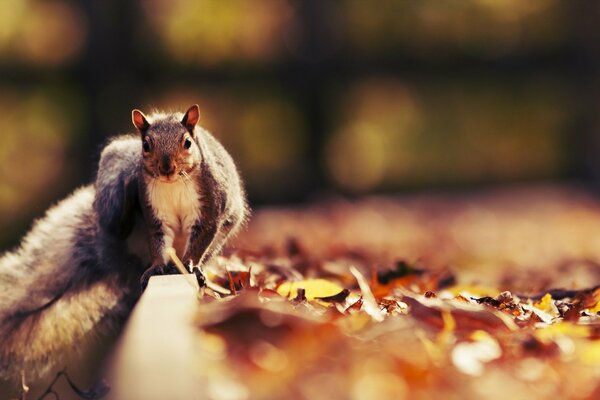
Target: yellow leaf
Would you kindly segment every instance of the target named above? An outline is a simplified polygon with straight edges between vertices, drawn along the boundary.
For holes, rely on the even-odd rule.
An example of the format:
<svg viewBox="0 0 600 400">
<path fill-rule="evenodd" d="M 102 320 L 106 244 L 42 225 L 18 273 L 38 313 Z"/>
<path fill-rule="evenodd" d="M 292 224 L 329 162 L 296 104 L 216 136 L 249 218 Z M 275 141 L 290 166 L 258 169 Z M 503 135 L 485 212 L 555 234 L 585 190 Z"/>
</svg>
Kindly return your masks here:
<svg viewBox="0 0 600 400">
<path fill-rule="evenodd" d="M 442 319 L 444 324 L 443 329 L 446 332 L 454 332 L 455 328 L 456 328 L 456 324 L 455 320 L 450 311 L 446 310 L 442 310 Z"/>
<path fill-rule="evenodd" d="M 285 282 L 277 288 L 277 292 L 282 296 L 292 299 L 297 296 L 298 287 L 304 289 L 307 300 L 313 300 L 317 297 L 326 297 L 335 295 L 341 292 L 343 288 L 335 283 L 322 279 L 309 279 L 305 280 L 292 282 Z"/>
<path fill-rule="evenodd" d="M 472 340 L 477 341 L 495 340 L 488 332 L 481 330 L 476 330 L 471 333 L 470 337 Z"/>
<path fill-rule="evenodd" d="M 597 302 L 593 307 L 588 309 L 589 312 L 593 314 L 600 312 L 600 289 L 597 289 L 594 293 L 594 299 L 598 301 Z"/>
<path fill-rule="evenodd" d="M 600 302 L 599 302 L 593 307 L 588 309 L 588 311 L 592 314 L 598 314 L 596 313 L 600 312 Z"/>
<path fill-rule="evenodd" d="M 428 338 L 424 332 L 418 329 L 415 333 L 416 333 L 417 337 L 421 342 L 426 353 L 429 357 L 430 361 L 435 365 L 439 367 L 444 366 L 445 362 L 446 354 L 446 350 L 440 345 Z"/>
<path fill-rule="evenodd" d="M 443 329 L 439 334 L 437 340 L 439 344 L 450 343 L 453 339 L 453 337 L 456 326 L 456 322 L 450 311 L 446 310 L 442 310 L 441 314 L 443 322 Z"/>
<path fill-rule="evenodd" d="M 202 349 L 211 354 L 216 355 L 223 356 L 227 349 L 227 345 L 225 341 L 221 336 L 201 331 L 198 335 L 202 338 L 197 342 L 201 344 Z"/>
<path fill-rule="evenodd" d="M 545 312 L 553 317 L 557 317 L 559 314 L 559 312 L 552 298 L 551 294 L 547 293 L 540 300 L 540 301 L 534 303 L 533 306 Z"/>
<path fill-rule="evenodd" d="M 586 364 L 591 365 L 600 365 L 600 341 L 594 341 L 585 344 L 584 346 L 582 343 L 582 348 L 580 348 L 579 355 L 581 361 Z"/>
<path fill-rule="evenodd" d="M 578 337 L 590 337 L 591 332 L 589 327 L 580 325 L 576 325 L 572 323 L 566 322 L 559 322 L 561 323 L 552 324 L 540 329 L 537 329 L 534 334 L 538 339 L 544 342 L 548 342 L 552 340 L 557 337 L 563 336 Z"/>
<path fill-rule="evenodd" d="M 361 331 L 368 326 L 372 322 L 372 318 L 368 314 L 362 313 L 355 313 L 339 319 L 337 323 L 340 328 L 347 334 L 353 334 Z"/>
</svg>

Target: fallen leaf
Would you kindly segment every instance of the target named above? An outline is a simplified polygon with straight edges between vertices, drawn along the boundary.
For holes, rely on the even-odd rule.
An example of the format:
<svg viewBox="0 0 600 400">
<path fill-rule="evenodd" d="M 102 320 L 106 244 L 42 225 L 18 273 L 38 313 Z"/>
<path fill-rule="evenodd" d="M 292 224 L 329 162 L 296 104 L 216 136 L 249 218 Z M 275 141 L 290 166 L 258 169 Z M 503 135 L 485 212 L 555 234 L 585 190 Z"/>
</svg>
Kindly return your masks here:
<svg viewBox="0 0 600 400">
<path fill-rule="evenodd" d="M 277 289 L 277 292 L 282 296 L 292 299 L 298 296 L 298 288 L 304 289 L 306 298 L 308 301 L 318 298 L 338 295 L 344 289 L 333 282 L 323 279 L 308 279 L 303 281 L 286 282 L 282 283 Z"/>
<path fill-rule="evenodd" d="M 533 306 L 540 310 L 541 310 L 548 314 L 554 318 L 559 317 L 560 314 L 556 306 L 550 293 L 545 294 L 539 302 L 534 302 Z"/>
<path fill-rule="evenodd" d="M 578 325 L 568 322 L 561 322 L 546 326 L 535 331 L 534 334 L 537 338 L 544 342 L 548 342 L 553 340 L 558 337 L 562 336 L 579 337 L 589 337 L 591 333 L 590 327 L 582 325 Z"/>
<path fill-rule="evenodd" d="M 393 269 L 381 271 L 377 271 L 377 279 L 380 284 L 387 285 L 392 281 L 409 275 L 415 275 L 419 276 L 426 272 L 422 269 L 413 267 L 404 261 L 398 261 L 395 265 Z"/>
<path fill-rule="evenodd" d="M 484 297 L 488 296 L 491 297 L 495 297 L 500 294 L 500 290 L 493 288 L 484 286 L 468 285 L 456 285 L 445 289 L 450 292 L 454 296 L 461 295 L 466 298 L 473 297 Z"/>
<path fill-rule="evenodd" d="M 351 266 L 349 271 L 353 274 L 357 281 L 361 290 L 362 296 L 363 308 L 367 314 L 369 314 L 374 320 L 379 322 L 384 320 L 384 315 L 382 311 L 379 307 L 373 294 L 365 277 L 361 274 L 359 270 L 352 266 Z"/>
<path fill-rule="evenodd" d="M 484 330 L 491 331 L 503 330 L 501 331 L 514 331 L 518 329 L 512 317 L 503 312 L 481 305 L 455 300 L 443 300 L 435 298 L 425 298 L 424 296 L 413 294 L 407 291 L 402 291 L 402 299 L 410 308 L 409 314 L 418 320 L 439 329 L 443 329 L 446 325 L 443 319 L 443 313 L 449 311 L 456 322 L 455 329 L 458 331 Z"/>
<path fill-rule="evenodd" d="M 315 299 L 320 300 L 326 302 L 344 302 L 349 295 L 350 293 L 351 292 L 347 289 L 341 289 L 343 290 L 334 295 L 322 297 L 315 297 Z"/>
<path fill-rule="evenodd" d="M 600 341 L 594 341 L 587 343 L 583 344 L 579 352 L 579 359 L 584 363 L 590 365 L 596 366 L 600 366 Z"/>
</svg>

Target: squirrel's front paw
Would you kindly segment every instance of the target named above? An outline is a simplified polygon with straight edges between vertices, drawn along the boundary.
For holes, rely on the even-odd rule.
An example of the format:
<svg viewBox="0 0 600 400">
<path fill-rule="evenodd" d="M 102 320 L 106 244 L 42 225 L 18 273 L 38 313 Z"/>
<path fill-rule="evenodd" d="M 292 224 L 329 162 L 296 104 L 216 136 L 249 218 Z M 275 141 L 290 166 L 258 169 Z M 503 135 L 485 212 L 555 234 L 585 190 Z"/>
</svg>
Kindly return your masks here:
<svg viewBox="0 0 600 400">
<path fill-rule="evenodd" d="M 155 275 L 164 275 L 175 274 L 179 273 L 178 269 L 172 264 L 165 265 L 155 265 L 148 268 L 142 275 L 140 280 L 142 291 L 146 289 L 150 278 Z"/>
<path fill-rule="evenodd" d="M 155 275 L 162 275 L 163 266 L 161 265 L 154 265 L 145 270 L 140 279 L 140 282 L 142 291 L 146 291 L 145 290 L 148 284 L 150 278 Z"/>
<path fill-rule="evenodd" d="M 203 270 L 196 266 L 192 267 L 192 272 L 195 276 L 197 280 L 198 284 L 200 288 L 207 286 L 207 279 L 205 274 Z"/>
</svg>

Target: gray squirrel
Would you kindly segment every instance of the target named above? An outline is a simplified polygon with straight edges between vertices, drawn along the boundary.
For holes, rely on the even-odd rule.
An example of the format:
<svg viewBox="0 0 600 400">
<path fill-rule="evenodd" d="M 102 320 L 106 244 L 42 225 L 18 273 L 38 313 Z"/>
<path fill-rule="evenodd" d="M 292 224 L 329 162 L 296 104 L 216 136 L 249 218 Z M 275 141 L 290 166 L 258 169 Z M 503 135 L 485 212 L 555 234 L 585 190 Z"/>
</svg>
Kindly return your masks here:
<svg viewBox="0 0 600 400">
<path fill-rule="evenodd" d="M 201 265 L 219 253 L 229 237 L 239 230 L 249 213 L 242 183 L 232 158 L 210 133 L 198 126 L 199 108 L 194 104 L 185 114 L 157 112 L 147 117 L 140 111 L 133 109 L 132 120 L 139 133 L 116 137 L 102 150 L 95 183 L 79 189 L 47 211 L 44 217 L 37 221 L 16 250 L 6 253 L 0 257 L 0 379 L 15 379 L 22 370 L 29 379 L 34 379 L 50 370 L 67 350 L 90 337 L 112 330 L 121 325 L 152 275 L 171 272 L 166 249 L 172 246 L 186 265 Z"/>
</svg>

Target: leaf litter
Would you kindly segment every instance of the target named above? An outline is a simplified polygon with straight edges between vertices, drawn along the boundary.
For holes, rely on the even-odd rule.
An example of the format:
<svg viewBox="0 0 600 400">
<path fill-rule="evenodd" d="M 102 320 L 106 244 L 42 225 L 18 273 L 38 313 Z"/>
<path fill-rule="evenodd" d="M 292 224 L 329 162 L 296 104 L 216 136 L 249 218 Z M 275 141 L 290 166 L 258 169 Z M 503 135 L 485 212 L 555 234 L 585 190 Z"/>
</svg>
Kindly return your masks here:
<svg viewBox="0 0 600 400">
<path fill-rule="evenodd" d="M 205 288 L 197 323 L 200 338 L 210 338 L 218 351 L 210 367 L 198 366 L 210 378 L 226 376 L 236 390 L 230 393 L 227 385 L 213 386 L 205 397 L 254 398 L 349 398 L 356 399 L 389 398 L 429 399 L 434 398 L 598 398 L 600 394 L 600 281 L 600 249 L 592 234 L 600 235 L 600 204 L 583 192 L 550 188 L 519 190 L 459 198 L 422 197 L 393 199 L 375 198 L 353 202 L 333 201 L 302 209 L 268 209 L 258 212 L 247 231 L 237 241 L 237 251 L 228 250 L 204 269 L 214 286 L 231 289 L 228 295 Z M 481 219 L 494 224 L 483 227 Z"/>
<path fill-rule="evenodd" d="M 326 278 L 314 278 L 323 264 L 317 263 L 303 274 L 288 274 L 270 266 L 278 260 L 272 256 L 245 255 L 241 253 L 221 257 L 208 267 L 208 275 L 221 286 L 235 288 L 229 296 L 222 297 L 207 287 L 197 324 L 203 334 L 219 338 L 222 357 L 215 362 L 245 388 L 243 398 L 369 398 L 377 396 L 428 398 L 445 395 L 449 391 L 470 399 L 482 395 L 499 398 L 503 386 L 508 385 L 524 397 L 559 393 L 566 398 L 587 398 L 597 391 L 600 374 L 600 317 L 595 309 L 599 307 L 598 289 L 587 288 L 560 293 L 556 291 L 526 295 L 503 291 L 495 296 L 478 296 L 473 293 L 490 293 L 486 288 L 441 285 L 434 280 L 446 279 L 448 274 L 416 268 L 380 279 L 380 274 L 371 274 L 371 265 L 348 265 Z M 231 262 L 239 268 L 248 264 L 247 270 L 233 272 L 220 267 Z M 563 385 L 565 379 L 578 381 L 581 385 Z M 480 380 L 491 376 L 496 377 L 483 387 Z M 546 389 L 527 385 L 546 385 Z M 291 275 L 301 279 L 290 281 Z"/>
</svg>

